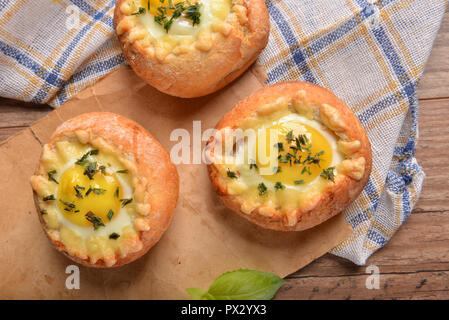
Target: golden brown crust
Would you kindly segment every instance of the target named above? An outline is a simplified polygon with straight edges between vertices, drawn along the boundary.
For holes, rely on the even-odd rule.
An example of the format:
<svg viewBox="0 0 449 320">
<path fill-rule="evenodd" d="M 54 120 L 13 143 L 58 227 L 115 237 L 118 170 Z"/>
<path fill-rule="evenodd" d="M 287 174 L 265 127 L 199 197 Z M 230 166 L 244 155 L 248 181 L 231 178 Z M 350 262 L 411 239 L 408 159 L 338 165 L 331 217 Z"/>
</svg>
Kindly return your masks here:
<svg viewBox="0 0 449 320">
<path fill-rule="evenodd" d="M 129 31 L 122 33 L 117 32 L 119 41 L 126 60 L 136 73 L 150 85 L 167 94 L 184 98 L 190 98 L 202 96 L 212 93 L 224 87 L 243 73 L 256 59 L 268 42 L 270 23 L 267 9 L 263 0 L 253 0 L 242 2 L 246 9 L 247 21 L 243 26 L 236 18 L 231 27 L 230 32 L 225 35 L 219 32 L 214 32 L 213 47 L 209 50 L 200 50 L 194 49 L 180 55 L 170 54 L 162 61 L 154 55 L 150 56 L 145 48 L 137 44 L 134 40 L 130 40 Z M 121 5 L 128 0 L 118 0 L 115 8 L 114 25 L 117 30 L 118 23 L 126 17 L 120 10 Z"/>
<path fill-rule="evenodd" d="M 271 215 L 261 214 L 261 207 L 256 208 L 248 214 L 242 211 L 242 199 L 229 193 L 228 188 L 216 166 L 212 164 L 208 166 L 209 175 L 214 188 L 225 205 L 233 211 L 261 227 L 282 231 L 298 231 L 310 228 L 323 222 L 339 213 L 349 206 L 360 194 L 367 182 L 370 175 L 372 163 L 371 147 L 367 136 L 359 120 L 345 104 L 330 91 L 310 83 L 300 82 L 285 82 L 262 88 L 239 103 L 218 122 L 215 129 L 219 130 L 228 127 L 233 129 L 238 128 L 248 120 L 255 117 L 261 106 L 271 104 L 280 98 L 296 99 L 304 95 L 307 104 L 315 107 L 315 113 L 321 113 L 321 117 L 325 118 L 323 107 L 331 106 L 332 110 L 336 110 L 339 117 L 340 128 L 334 128 L 337 135 L 341 137 L 343 141 L 352 141 L 348 146 L 357 146 L 347 149 L 352 152 L 349 161 L 353 158 L 355 166 L 363 161 L 363 167 L 360 176 L 348 174 L 338 174 L 335 179 L 335 183 L 329 183 L 326 189 L 322 191 L 319 197 L 315 197 L 300 208 L 292 212 L 282 212 L 278 210 Z M 292 225 L 287 221 L 293 217 L 296 223 Z"/>
<path fill-rule="evenodd" d="M 150 133 L 137 123 L 125 117 L 116 114 L 105 112 L 95 112 L 82 114 L 65 122 L 58 127 L 50 139 L 49 144 L 68 133 L 72 133 L 81 130 L 89 131 L 91 135 L 101 137 L 122 151 L 134 157 L 139 178 L 146 178 L 147 182 L 148 197 L 145 203 L 151 206 L 149 217 L 150 230 L 146 231 L 138 231 L 142 246 L 141 250 L 131 253 L 124 257 L 117 256 L 117 260 L 113 267 L 117 267 L 131 262 L 139 258 L 157 243 L 168 227 L 173 215 L 178 199 L 179 182 L 176 167 L 172 164 L 168 153 L 164 148 Z M 50 236 L 39 209 L 38 197 L 35 193 L 35 200 L 41 222 L 48 236 L 57 249 L 76 262 L 89 267 L 108 267 L 101 258 L 94 264 L 90 263 L 88 259 L 84 260 L 68 254 L 63 244 Z M 36 174 L 41 174 L 42 159 Z"/>
</svg>

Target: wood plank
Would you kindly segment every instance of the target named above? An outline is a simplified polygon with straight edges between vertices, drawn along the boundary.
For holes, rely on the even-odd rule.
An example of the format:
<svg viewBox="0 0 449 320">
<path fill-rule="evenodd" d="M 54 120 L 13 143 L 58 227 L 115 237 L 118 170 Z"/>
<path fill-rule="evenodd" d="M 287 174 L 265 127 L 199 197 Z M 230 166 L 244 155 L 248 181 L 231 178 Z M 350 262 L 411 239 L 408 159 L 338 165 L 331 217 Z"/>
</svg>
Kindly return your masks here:
<svg viewBox="0 0 449 320">
<path fill-rule="evenodd" d="M 382 274 L 394 273 L 398 272 L 405 273 L 411 273 L 419 271 L 449 270 L 449 256 L 448 252 L 449 242 L 449 211 L 438 212 L 414 213 L 409 218 L 394 236 L 394 238 L 383 248 L 369 258 L 366 265 L 374 265 L 378 266 Z M 349 275 L 364 275 L 366 271 L 366 266 L 357 266 L 345 259 L 339 258 L 327 253 L 326 255 L 317 260 L 295 273 L 289 276 L 287 280 L 304 277 L 343 277 Z"/>
<path fill-rule="evenodd" d="M 437 36 L 429 59 L 426 66 L 418 87 L 418 96 L 420 99 L 445 98 L 449 97 L 449 6 L 446 12 L 439 32 Z"/>
<path fill-rule="evenodd" d="M 0 98 L 0 128 L 22 127 L 31 125 L 34 122 L 40 119 L 53 110 L 50 106 L 44 105 L 38 105 L 4 98 Z"/>
<path fill-rule="evenodd" d="M 440 271 L 420 272 L 410 273 L 392 273 L 380 275 L 380 289 L 366 289 L 366 282 L 369 275 L 349 275 L 341 277 L 306 277 L 290 279 L 286 285 L 282 287 L 276 296 L 276 299 L 293 299 L 297 300 L 302 299 L 407 299 L 449 299 L 449 271 Z"/>
<path fill-rule="evenodd" d="M 421 101 L 419 112 L 419 136 L 416 152 L 416 157 L 426 173 L 427 177 L 424 182 L 423 191 L 415 209 L 416 212 L 449 210 L 449 189 L 448 185 L 449 177 L 449 163 L 448 159 L 449 135 L 449 99 L 437 100 Z"/>
</svg>

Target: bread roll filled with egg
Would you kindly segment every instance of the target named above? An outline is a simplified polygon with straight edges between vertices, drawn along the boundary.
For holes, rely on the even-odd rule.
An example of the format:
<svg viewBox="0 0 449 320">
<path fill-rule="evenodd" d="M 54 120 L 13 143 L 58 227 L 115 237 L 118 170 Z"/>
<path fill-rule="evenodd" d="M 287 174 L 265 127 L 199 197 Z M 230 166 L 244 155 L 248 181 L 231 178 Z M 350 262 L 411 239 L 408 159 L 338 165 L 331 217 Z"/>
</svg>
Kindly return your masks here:
<svg viewBox="0 0 449 320">
<path fill-rule="evenodd" d="M 348 107 L 330 91 L 309 83 L 299 82 L 288 82 L 269 86 L 258 91 L 239 103 L 219 121 L 216 127 L 218 133 L 208 142 L 209 173 L 213 186 L 226 206 L 252 222 L 265 228 L 284 231 L 298 231 L 316 226 L 339 213 L 355 200 L 363 189 L 370 175 L 372 160 L 370 142 L 360 122 Z"/>
<path fill-rule="evenodd" d="M 104 112 L 95 112 L 80 115 L 61 124 L 44 146 L 37 171 L 31 178 L 40 220 L 47 235 L 56 248 L 75 261 L 89 267 L 116 267 L 133 261 L 140 257 L 158 242 L 170 223 L 178 199 L 178 175 L 175 167 L 170 161 L 168 152 L 142 127 L 128 118 L 115 114 Z"/>
<path fill-rule="evenodd" d="M 116 31 L 126 60 L 136 73 L 149 84 L 159 90 L 170 95 L 186 98 L 198 97 L 215 92 L 232 81 L 240 75 L 254 62 L 261 51 L 267 44 L 269 32 L 269 17 L 264 0 L 117 0 L 114 22 Z"/>
</svg>

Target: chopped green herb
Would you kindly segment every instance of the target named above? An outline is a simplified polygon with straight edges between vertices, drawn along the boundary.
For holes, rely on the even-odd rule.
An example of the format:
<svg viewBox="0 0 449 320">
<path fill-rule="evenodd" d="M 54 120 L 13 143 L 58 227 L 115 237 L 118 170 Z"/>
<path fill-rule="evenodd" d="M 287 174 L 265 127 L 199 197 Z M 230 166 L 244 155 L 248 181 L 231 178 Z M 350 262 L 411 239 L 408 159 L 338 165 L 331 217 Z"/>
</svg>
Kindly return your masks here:
<svg viewBox="0 0 449 320">
<path fill-rule="evenodd" d="M 267 192 L 267 188 L 264 183 L 260 183 L 258 186 L 259 195 L 265 195 Z"/>
<path fill-rule="evenodd" d="M 48 175 L 48 179 L 51 181 L 56 182 L 54 183 L 59 184 L 57 180 L 55 179 L 53 175 L 54 175 L 58 172 L 56 170 L 52 170 L 47 173 Z"/>
<path fill-rule="evenodd" d="M 279 155 L 278 158 L 279 162 L 282 163 L 288 163 L 289 161 L 289 159 L 285 156 Z"/>
<path fill-rule="evenodd" d="M 274 146 L 276 149 L 277 147 L 280 152 L 283 151 L 284 151 L 283 143 L 281 142 L 276 143 Z"/>
<path fill-rule="evenodd" d="M 136 15 L 143 14 L 146 12 L 146 9 L 142 7 L 139 7 L 138 11 L 134 13 L 130 14 L 132 15 Z"/>
<path fill-rule="evenodd" d="M 168 8 L 171 9 L 175 9 L 172 14 L 171 18 L 165 23 L 164 28 L 166 31 L 167 32 L 168 32 L 175 19 L 179 18 L 182 14 L 183 11 L 185 10 L 183 6 L 183 3 L 178 3 L 175 8 L 169 0 L 170 3 Z"/>
<path fill-rule="evenodd" d="M 184 19 L 191 20 L 193 26 L 200 23 L 200 15 L 201 17 L 200 8 L 201 4 L 197 3 L 192 6 L 189 1 L 183 1 L 178 3 L 174 5 L 171 0 L 169 0 L 168 6 L 159 6 L 157 9 L 157 15 L 154 16 L 154 21 L 163 27 L 166 32 L 168 32 L 172 25 L 174 20 L 184 15 Z M 173 10 L 170 18 L 167 15 L 167 10 Z M 163 3 L 163 1 L 160 2 Z"/>
<path fill-rule="evenodd" d="M 122 202 L 122 207 L 124 207 L 133 201 L 133 199 L 131 198 L 127 199 L 120 199 L 120 202 Z"/>
<path fill-rule="evenodd" d="M 306 135 L 304 134 L 299 134 L 297 138 L 295 139 L 296 147 L 299 149 L 301 149 L 302 146 L 306 146 L 308 143 L 308 139 Z"/>
<path fill-rule="evenodd" d="M 107 215 L 107 219 L 110 221 L 112 218 L 114 214 L 114 211 L 111 209 L 110 209 Z"/>
<path fill-rule="evenodd" d="M 43 209 L 39 212 L 43 215 L 43 214 L 47 214 L 48 213 L 47 210 Z"/>
<path fill-rule="evenodd" d="M 98 188 L 93 188 L 92 190 L 95 194 L 99 195 L 103 194 L 107 191 L 106 189 Z"/>
<path fill-rule="evenodd" d="M 291 167 L 292 165 L 292 159 L 296 159 L 296 158 L 293 154 L 289 153 L 287 153 L 286 156 L 287 159 L 290 164 Z"/>
<path fill-rule="evenodd" d="M 294 180 L 294 183 L 298 185 L 304 184 L 306 182 L 303 180 Z"/>
<path fill-rule="evenodd" d="M 83 187 L 78 185 L 77 184 L 75 188 L 79 190 L 85 190 L 85 187 Z"/>
<path fill-rule="evenodd" d="M 106 166 L 102 165 L 100 166 L 99 167 L 100 172 L 101 171 L 103 175 L 106 175 Z"/>
<path fill-rule="evenodd" d="M 88 166 L 86 167 L 85 168 L 84 175 L 87 175 L 90 180 L 93 180 L 93 176 L 97 173 L 97 162 L 90 162 Z"/>
<path fill-rule="evenodd" d="M 319 157 L 324 154 L 324 151 L 320 151 L 313 156 L 309 153 L 308 153 L 307 157 L 304 161 L 304 164 L 315 164 L 319 166 L 319 164 L 321 160 Z"/>
<path fill-rule="evenodd" d="M 83 195 L 82 194 L 75 185 L 74 189 L 76 194 L 75 193 L 76 197 L 77 197 L 81 199 L 83 199 Z"/>
<path fill-rule="evenodd" d="M 228 167 L 227 172 L 227 176 L 232 179 L 234 179 L 238 178 L 237 174 L 235 172 L 231 171 L 230 170 Z"/>
<path fill-rule="evenodd" d="M 115 240 L 119 238 L 120 236 L 120 235 L 114 232 L 115 233 L 111 233 L 109 236 L 109 239 L 111 239 Z"/>
<path fill-rule="evenodd" d="M 287 163 L 291 166 L 295 165 L 299 165 L 299 169 L 301 174 L 305 174 L 312 175 L 312 165 L 315 165 L 319 167 L 322 161 L 321 157 L 324 153 L 324 151 L 320 151 L 313 155 L 311 151 L 312 146 L 306 134 L 300 134 L 295 136 L 292 129 L 285 135 L 285 139 L 289 142 L 288 149 L 289 150 L 285 150 L 284 146 L 280 141 L 273 146 L 278 149 L 280 152 L 284 151 L 286 153 L 278 154 L 277 158 L 279 164 L 285 164 Z M 273 174 L 280 172 L 281 168 L 280 166 L 273 168 Z M 299 182 L 294 184 L 300 184 L 304 183 L 303 180 L 295 180 Z M 289 145 L 292 141 L 294 144 Z"/>
<path fill-rule="evenodd" d="M 94 149 L 87 152 L 87 153 L 83 155 L 80 159 L 75 162 L 78 166 L 79 165 L 83 166 L 89 162 L 88 159 L 89 156 L 93 155 L 97 155 L 99 152 L 98 150 Z"/>
<path fill-rule="evenodd" d="M 85 194 L 86 198 L 93 190 L 91 186 L 89 186 L 89 188 Z"/>
<path fill-rule="evenodd" d="M 250 160 L 250 169 L 254 168 L 257 169 L 258 169 L 258 167 L 255 160 Z"/>
<path fill-rule="evenodd" d="M 93 212 L 90 211 L 85 214 L 86 219 L 93 224 L 94 230 L 96 230 L 101 226 L 105 226 L 101 218 L 95 215 Z"/>
<path fill-rule="evenodd" d="M 198 2 L 193 5 L 189 5 L 186 9 L 185 18 L 190 20 L 192 21 L 192 25 L 195 26 L 196 24 L 200 24 L 200 16 L 201 18 L 200 5 L 202 5 Z"/>
<path fill-rule="evenodd" d="M 289 131 L 286 136 L 286 139 L 289 143 L 293 141 L 294 139 L 293 135 L 293 131 Z"/>
<path fill-rule="evenodd" d="M 301 174 L 308 173 L 310 175 L 312 174 L 310 170 L 310 167 L 306 166 L 304 166 L 301 172 Z"/>
<path fill-rule="evenodd" d="M 59 199 L 60 202 L 64 204 L 64 205 L 70 209 L 71 212 L 75 207 L 75 204 L 65 201 L 61 199 Z"/>
<path fill-rule="evenodd" d="M 57 200 L 56 199 L 54 195 L 50 195 L 45 197 L 44 196 L 43 201 Z"/>
<path fill-rule="evenodd" d="M 154 21 L 160 25 L 164 27 L 165 23 L 169 22 L 168 21 L 167 17 L 165 16 L 166 14 L 166 8 L 162 6 L 159 6 L 157 9 L 158 15 L 155 15 L 154 17 Z"/>
<path fill-rule="evenodd" d="M 330 180 L 333 182 L 334 182 L 334 176 L 335 178 L 334 171 L 335 167 L 330 167 L 326 169 L 325 170 L 324 168 L 320 175 L 320 176 L 325 179 Z"/>
<path fill-rule="evenodd" d="M 295 146 L 290 146 L 289 148 L 293 150 L 294 150 L 294 154 L 296 157 L 298 150 L 299 149 Z"/>
<path fill-rule="evenodd" d="M 115 171 L 117 172 L 115 173 L 126 174 L 128 173 L 128 170 L 126 169 L 122 170 Z"/>
<path fill-rule="evenodd" d="M 276 182 L 274 187 L 276 191 L 280 190 L 285 189 L 285 186 L 280 182 Z"/>
<path fill-rule="evenodd" d="M 119 198 L 119 187 L 117 187 L 114 195 L 116 198 Z"/>
</svg>

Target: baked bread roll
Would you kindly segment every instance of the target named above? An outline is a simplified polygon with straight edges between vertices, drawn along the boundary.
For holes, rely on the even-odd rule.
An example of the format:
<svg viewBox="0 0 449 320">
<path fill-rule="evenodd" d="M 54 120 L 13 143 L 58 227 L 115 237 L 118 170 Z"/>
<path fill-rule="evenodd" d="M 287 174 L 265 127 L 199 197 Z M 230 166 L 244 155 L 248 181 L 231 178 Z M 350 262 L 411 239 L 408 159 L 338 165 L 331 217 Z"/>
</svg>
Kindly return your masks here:
<svg viewBox="0 0 449 320">
<path fill-rule="evenodd" d="M 159 142 L 142 127 L 126 117 L 106 112 L 95 112 L 80 115 L 61 124 L 44 146 L 37 171 L 31 178 L 31 183 L 35 193 L 35 199 L 41 223 L 47 235 L 56 248 L 74 261 L 89 267 L 117 267 L 138 259 L 157 243 L 169 225 L 178 200 L 178 175 L 175 167 L 170 161 L 169 155 Z"/>
<path fill-rule="evenodd" d="M 176 0 L 117 0 L 114 22 L 117 35 L 127 62 L 139 76 L 156 89 L 173 96 L 188 98 L 198 97 L 215 92 L 237 78 L 254 62 L 261 51 L 267 44 L 270 26 L 268 12 L 263 0 L 192 0 L 188 1 Z"/>
<path fill-rule="evenodd" d="M 208 167 L 210 178 L 217 193 L 228 208 L 254 223 L 264 228 L 285 231 L 298 231 L 313 227 L 341 212 L 356 199 L 364 187 L 370 175 L 372 160 L 370 142 L 358 119 L 344 103 L 328 90 L 309 83 L 299 82 L 287 82 L 266 87 L 258 91 L 239 103 L 219 121 L 216 127 L 218 133 L 208 142 L 207 151 L 210 163 Z"/>
</svg>

